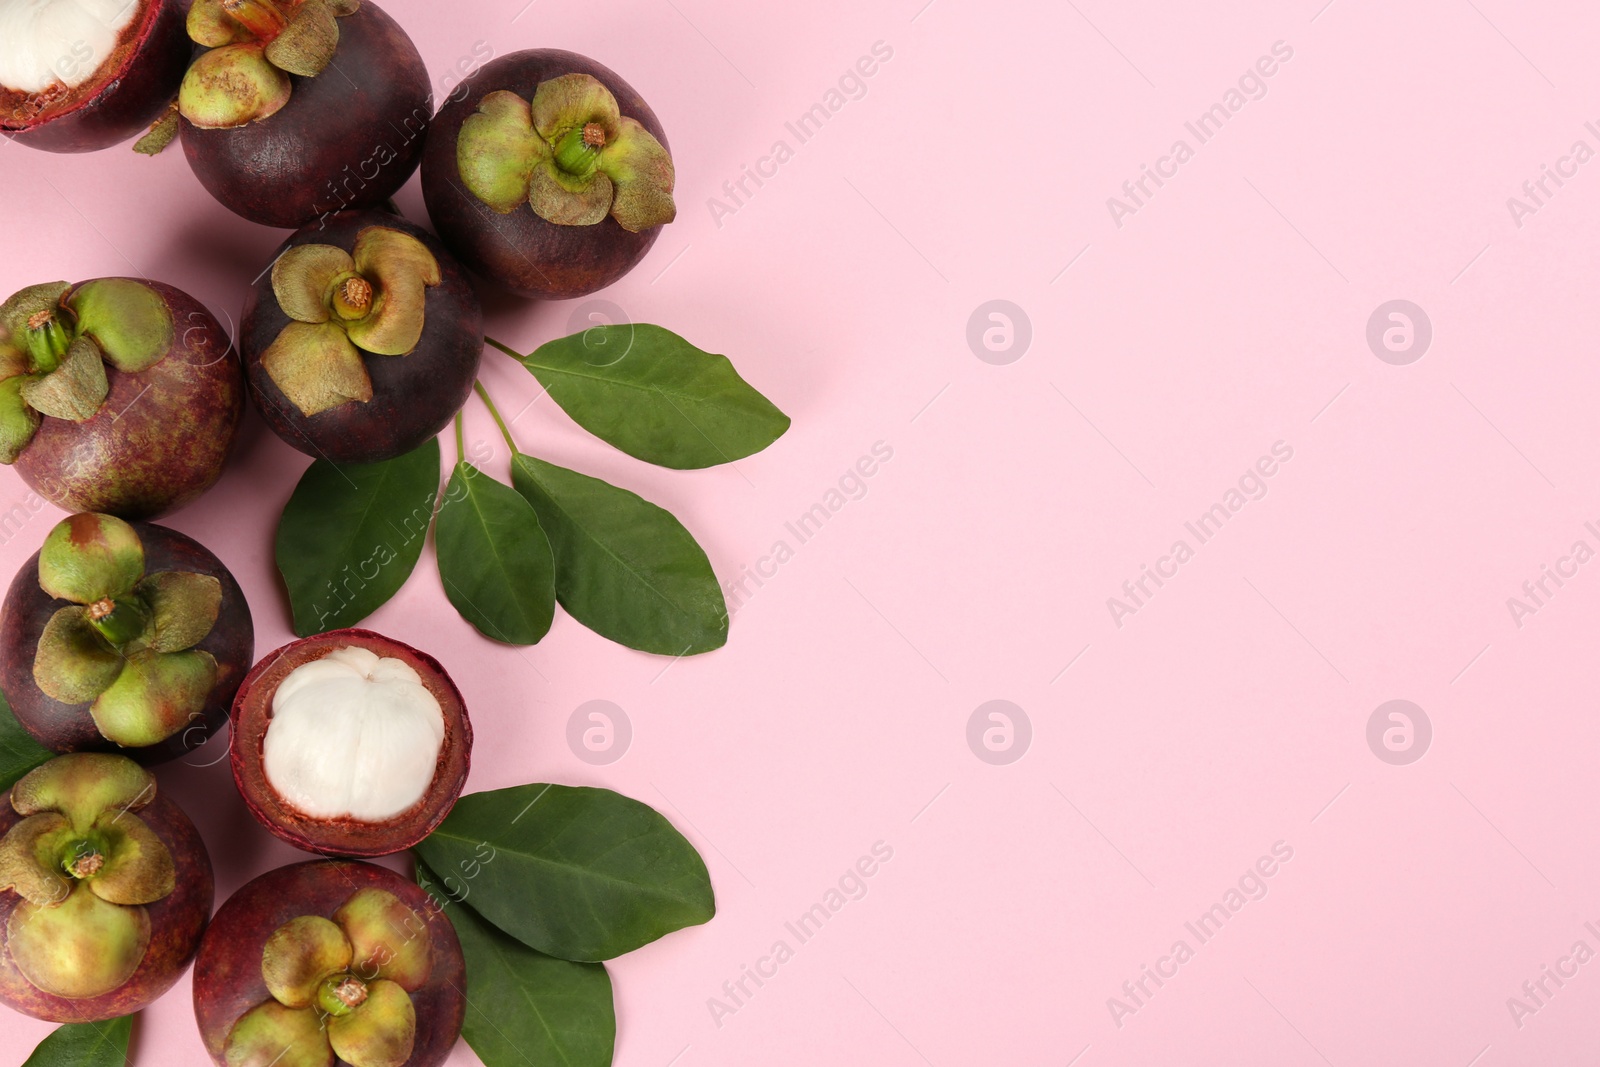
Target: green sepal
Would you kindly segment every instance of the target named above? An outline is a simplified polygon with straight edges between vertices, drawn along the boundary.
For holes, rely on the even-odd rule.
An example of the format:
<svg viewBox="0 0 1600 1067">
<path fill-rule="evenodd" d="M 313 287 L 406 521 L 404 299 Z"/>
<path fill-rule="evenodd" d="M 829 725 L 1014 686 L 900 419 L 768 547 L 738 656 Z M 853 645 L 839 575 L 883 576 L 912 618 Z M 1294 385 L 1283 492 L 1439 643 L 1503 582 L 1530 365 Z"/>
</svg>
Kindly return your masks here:
<svg viewBox="0 0 1600 1067">
<path fill-rule="evenodd" d="M 144 820 L 128 811 L 117 810 L 104 813 L 95 823 L 94 830 L 103 845 L 106 864 L 88 879 L 92 891 L 103 900 L 113 904 L 138 905 L 154 903 L 170 895 L 176 887 L 176 866 L 170 851 Z"/>
<path fill-rule="evenodd" d="M 30 815 L 13 826 L 0 841 L 0 890 L 11 889 L 30 902 L 43 906 L 61 902 L 71 890 L 71 884 L 55 861 L 63 841 L 72 831 L 65 815 L 52 811 Z"/>
<path fill-rule="evenodd" d="M 557 225 L 592 225 L 603 221 L 611 210 L 614 192 L 613 182 L 604 174 L 597 172 L 583 179 L 576 179 L 564 173 L 549 159 L 535 165 L 530 179 L 528 200 L 532 209 L 540 218 Z"/>
<path fill-rule="evenodd" d="M 457 168 L 467 189 L 498 214 L 512 213 L 528 200 L 530 179 L 536 164 L 550 157 L 549 145 L 534 131 L 529 103 L 515 93 L 499 90 L 485 95 L 476 111 L 462 125 L 457 144 Z"/>
<path fill-rule="evenodd" d="M 142 543 L 136 530 L 126 521 L 111 515 L 85 512 L 68 517 L 51 529 L 40 551 L 38 566 L 40 587 L 50 596 L 82 604 L 91 604 L 103 598 L 114 598 L 129 592 L 144 575 L 145 559 Z"/>
<path fill-rule="evenodd" d="M 332 1067 L 335 1061 L 318 1012 L 310 1008 L 290 1008 L 270 999 L 245 1013 L 232 1026 L 225 1045 L 225 1062 L 231 1065 L 271 1065 L 275 1067 Z"/>
<path fill-rule="evenodd" d="M 20 389 L 21 397 L 40 414 L 77 422 L 85 421 L 97 414 L 110 390 L 101 351 L 94 341 L 83 335 L 73 340 L 59 366 L 43 376 L 26 382 Z"/>
<path fill-rule="evenodd" d="M 334 1052 L 352 1067 L 401 1067 L 411 1058 L 417 1027 L 415 1008 L 408 993 L 395 982 L 379 979 L 368 984 L 366 1001 L 346 1014 L 331 1016 L 327 1019 L 328 1040 Z"/>
<path fill-rule="evenodd" d="M 18 375 L 0 380 L 0 463 L 12 464 L 30 444 L 41 422 L 41 417 L 23 398 L 21 389 L 34 379 L 26 375 Z"/>
<path fill-rule="evenodd" d="M 91 705 L 90 714 L 103 737 L 125 747 L 145 747 L 159 743 L 185 727 L 203 712 L 207 699 L 216 682 L 217 666 L 214 657 L 203 650 L 163 653 L 146 650 L 129 656 L 122 674 Z"/>
<path fill-rule="evenodd" d="M 12 787 L 11 800 L 14 809 L 23 816 L 49 811 L 60 812 L 76 832 L 88 832 L 104 814 L 139 810 L 155 797 L 156 781 L 149 772 L 127 757 L 109 753 L 80 752 L 58 756 L 25 775 Z"/>
<path fill-rule="evenodd" d="M 79 606 L 62 607 L 48 621 L 39 639 L 32 671 L 35 683 L 48 697 L 66 704 L 83 704 L 95 699 L 109 688 L 123 671 L 124 661 L 121 655 L 107 644 L 89 621 L 86 608 Z"/>
<path fill-rule="evenodd" d="M 330 975 L 346 971 L 351 965 L 353 951 L 349 940 L 339 924 L 322 916 L 306 915 L 293 918 L 278 927 L 268 938 L 262 950 L 261 974 L 270 995 L 280 1003 L 292 1008 L 304 1008 L 313 1005 L 323 980 Z"/>
<path fill-rule="evenodd" d="M 322 72 L 333 59 L 339 43 L 340 33 L 334 12 L 325 0 L 304 0 L 286 28 L 265 47 L 266 60 L 283 71 L 305 77 L 314 77 Z"/>
<path fill-rule="evenodd" d="M 179 111 L 195 126 L 206 129 L 234 128 L 272 116 L 287 103 L 293 88 L 288 75 L 265 58 L 263 46 L 253 42 L 226 45 L 204 53 L 192 64 L 185 76 L 179 91 Z"/>
<path fill-rule="evenodd" d="M 67 299 L 67 303 L 77 316 L 79 333 L 93 338 L 107 362 L 121 371 L 135 373 L 145 370 L 166 356 L 174 341 L 175 329 L 171 313 L 165 301 L 154 289 L 140 281 L 123 278 L 108 278 L 88 282 L 78 287 Z"/>
<path fill-rule="evenodd" d="M 229 15 L 220 0 L 194 0 L 187 17 L 186 28 L 189 37 L 196 43 L 210 48 L 214 48 L 249 40 L 249 31 Z"/>
<path fill-rule="evenodd" d="M 675 179 L 673 163 L 665 147 L 637 121 L 624 117 L 619 124 L 617 137 L 599 153 L 598 171 L 610 177 L 616 186 L 616 193 L 611 205 L 611 215 L 626 231 L 635 232 L 674 221 L 676 210 L 672 195 Z"/>
<path fill-rule="evenodd" d="M 608 140 L 614 135 L 621 114 L 613 94 L 597 79 L 587 74 L 569 74 L 545 80 L 538 85 L 530 103 L 531 120 L 535 129 L 542 138 L 553 144 L 569 131 L 595 122 L 603 127 Z"/>
<path fill-rule="evenodd" d="M 282 311 L 292 320 L 310 324 L 328 323 L 331 316 L 328 305 L 332 287 L 339 278 L 355 270 L 355 262 L 350 253 L 336 246 L 319 244 L 304 244 L 288 249 L 273 264 L 271 278 L 274 295 Z"/>
<path fill-rule="evenodd" d="M 409 992 L 421 988 L 431 974 L 431 956 L 428 938 L 415 936 L 422 927 L 422 918 L 395 895 L 384 890 L 369 887 L 357 891 L 335 913 L 333 917 L 349 941 L 352 951 L 350 962 L 363 977 L 375 976 L 391 980 Z"/>
<path fill-rule="evenodd" d="M 146 908 L 115 905 L 102 900 L 85 885 L 79 884 L 61 904 L 44 908 L 25 901 L 13 909 L 7 923 L 7 951 L 18 972 L 36 988 L 68 999 L 84 999 L 103 995 L 119 988 L 131 978 L 144 958 L 151 936 L 151 924 Z"/>
<path fill-rule="evenodd" d="M 152 616 L 151 632 L 148 636 L 148 647 L 162 653 L 184 651 L 199 643 L 211 632 L 219 615 L 222 597 L 222 583 L 213 576 L 187 572 L 161 572 L 147 577 L 136 586 L 135 591 L 150 609 Z"/>
</svg>

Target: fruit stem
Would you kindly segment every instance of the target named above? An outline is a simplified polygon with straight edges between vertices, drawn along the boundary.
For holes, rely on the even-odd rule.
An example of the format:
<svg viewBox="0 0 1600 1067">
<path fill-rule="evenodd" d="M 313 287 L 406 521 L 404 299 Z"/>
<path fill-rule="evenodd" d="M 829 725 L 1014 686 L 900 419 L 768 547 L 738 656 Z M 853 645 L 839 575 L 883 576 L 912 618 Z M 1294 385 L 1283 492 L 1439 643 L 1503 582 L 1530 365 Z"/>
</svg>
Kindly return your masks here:
<svg viewBox="0 0 1600 1067">
<path fill-rule="evenodd" d="M 120 646 L 141 636 L 149 623 L 149 614 L 142 604 L 130 599 L 116 599 L 107 597 L 89 605 L 87 611 L 88 620 L 97 632 L 114 646 Z"/>
<path fill-rule="evenodd" d="M 481 381 L 474 381 L 474 388 L 488 409 L 513 454 L 518 453 L 518 448 L 506 424 Z"/>
<path fill-rule="evenodd" d="M 465 458 L 463 434 L 463 416 L 462 412 L 458 410 L 454 419 L 455 440 L 458 459 L 458 463 L 464 462 Z"/>
<path fill-rule="evenodd" d="M 67 352 L 71 342 L 58 316 L 50 310 L 41 310 L 27 320 L 26 345 L 36 370 L 41 373 L 48 373 L 56 369 Z"/>
<path fill-rule="evenodd" d="M 598 123 L 589 123 L 583 126 L 571 129 L 558 141 L 554 153 L 555 163 L 566 173 L 579 177 L 587 177 L 593 172 L 600 149 L 605 146 L 605 131 Z"/>
</svg>

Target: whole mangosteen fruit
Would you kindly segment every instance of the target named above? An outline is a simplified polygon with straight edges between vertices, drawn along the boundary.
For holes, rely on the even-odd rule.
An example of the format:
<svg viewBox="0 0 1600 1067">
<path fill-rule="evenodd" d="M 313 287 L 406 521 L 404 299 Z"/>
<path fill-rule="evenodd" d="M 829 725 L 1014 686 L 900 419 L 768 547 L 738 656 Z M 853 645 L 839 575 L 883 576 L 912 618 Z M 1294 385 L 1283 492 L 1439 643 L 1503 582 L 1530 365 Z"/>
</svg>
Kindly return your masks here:
<svg viewBox="0 0 1600 1067">
<path fill-rule="evenodd" d="M 184 77 L 178 99 L 179 129 L 186 157 L 202 185 L 226 207 L 250 221 L 291 229 L 342 209 L 374 207 L 390 199 L 417 167 L 433 105 L 427 69 L 411 39 L 371 0 L 195 0 L 187 21 L 190 38 L 209 49 L 197 58 Z"/>
<path fill-rule="evenodd" d="M 27 146 L 55 152 L 86 152 L 106 148 L 138 134 L 170 106 L 191 56 L 183 0 L 0 0 L 0 132 Z"/>
<path fill-rule="evenodd" d="M 50 531 L 43 546 L 17 573 L 0 608 L 0 685 L 19 723 L 43 745 L 55 751 L 117 750 L 145 763 L 165 761 L 197 748 L 227 719 L 233 697 L 252 662 L 254 643 L 251 613 L 238 583 L 216 556 L 187 536 L 155 524 L 130 524 L 112 516 L 84 513 L 67 518 Z"/>
<path fill-rule="evenodd" d="M 131 1014 L 153 1002 L 175 983 L 195 954 L 212 907 L 213 874 L 206 848 L 190 820 L 174 803 L 157 793 L 155 778 L 126 757 L 98 752 L 58 756 L 18 780 L 0 806 L 0 1001 L 30 1016 L 56 1022 L 94 1022 Z"/>
<path fill-rule="evenodd" d="M 288 443 L 308 455 L 341 463 L 374 463 L 411 451 L 443 430 L 470 396 L 484 347 L 480 305 L 469 276 L 430 233 L 400 217 L 379 211 L 343 212 L 296 232 L 280 249 L 271 270 L 251 290 L 241 320 L 240 345 L 256 405 L 270 428 Z"/>
<path fill-rule="evenodd" d="M 0 462 L 13 465 L 25 482 L 41 496 L 68 511 L 100 511 L 132 519 L 151 518 L 194 500 L 219 479 L 243 413 L 244 380 L 227 333 L 203 305 L 175 287 L 142 279 L 104 278 L 73 285 L 61 282 L 30 286 L 0 304 Z"/>
<path fill-rule="evenodd" d="M 473 76 L 466 91 L 449 99 L 434 118 L 422 162 L 424 198 L 433 224 L 452 251 L 472 269 L 521 295 L 550 299 L 576 298 L 612 284 L 639 262 L 674 215 L 674 169 L 660 121 L 636 91 L 611 70 L 584 56 L 557 49 L 519 51 L 491 61 Z"/>
<path fill-rule="evenodd" d="M 276 836 L 304 850 L 341 856 L 379 856 L 413 847 L 442 822 L 459 796 L 469 772 L 472 729 L 461 694 L 437 659 L 370 630 L 344 629 L 306 638 L 280 648 L 255 666 L 238 689 L 232 713 L 231 761 L 235 782 L 253 815 Z"/>
<path fill-rule="evenodd" d="M 465 965 L 459 941 L 448 918 L 424 890 L 388 869 L 362 862 L 313 861 L 275 869 L 245 885 L 219 909 L 200 947 L 193 982 L 195 1013 L 205 1047 L 220 1067 L 277 1064 L 281 1067 L 329 1066 L 336 1060 L 351 1067 L 435 1067 L 444 1062 L 458 1038 L 464 1014 Z"/>
</svg>

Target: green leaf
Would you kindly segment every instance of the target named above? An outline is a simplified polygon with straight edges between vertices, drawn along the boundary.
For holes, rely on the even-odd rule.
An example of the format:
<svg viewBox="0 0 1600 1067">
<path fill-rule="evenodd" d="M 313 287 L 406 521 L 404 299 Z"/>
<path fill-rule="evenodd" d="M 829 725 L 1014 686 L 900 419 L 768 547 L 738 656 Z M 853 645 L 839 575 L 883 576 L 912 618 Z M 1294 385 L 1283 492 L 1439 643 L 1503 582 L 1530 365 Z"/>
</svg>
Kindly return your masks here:
<svg viewBox="0 0 1600 1067">
<path fill-rule="evenodd" d="M 103 1022 L 61 1025 L 38 1045 L 22 1067 L 125 1067 L 134 1016 L 130 1015 Z"/>
<path fill-rule="evenodd" d="M 532 506 L 519 493 L 463 461 L 456 466 L 437 517 L 436 537 L 439 571 L 449 600 L 464 617 L 485 636 L 511 644 L 531 646 L 543 638 L 552 624 L 555 606 L 554 559 L 551 545 Z"/>
<path fill-rule="evenodd" d="M 444 822 L 415 849 L 433 872 L 464 872 L 473 911 L 533 949 L 567 960 L 596 961 L 620 956 L 675 930 L 709 921 L 716 909 L 706 866 L 692 845 L 659 812 L 635 800 L 605 789 L 533 784 L 462 796 Z"/>
<path fill-rule="evenodd" d="M 416 880 L 446 908 L 462 945 L 470 994 L 461 1034 L 487 1067 L 522 1067 L 527 1064 L 558 1064 L 567 1067 L 609 1067 L 614 1053 L 616 1022 L 611 982 L 603 964 L 565 961 L 537 952 L 506 935 L 450 896 L 443 880 L 418 861 Z"/>
<path fill-rule="evenodd" d="M 678 656 L 707 652 L 726 644 L 729 623 L 725 600 L 710 562 L 690 533 L 668 512 L 630 492 L 602 481 L 519 453 L 512 460 L 513 484 L 534 508 L 553 546 L 556 562 L 556 594 L 563 607 L 587 627 L 616 642 L 641 651 Z"/>
<path fill-rule="evenodd" d="M 791 423 L 788 417 L 738 375 L 728 357 L 704 352 L 670 331 L 651 324 L 601 325 L 545 344 L 520 360 L 579 425 L 635 458 L 677 469 L 697 469 L 741 459 L 764 449 L 784 433 Z"/>
<path fill-rule="evenodd" d="M 380 463 L 339 466 L 325 460 L 315 461 L 302 477 L 282 515 L 276 535 L 276 560 L 291 598 L 295 633 L 301 637 L 355 625 L 389 600 L 409 577 L 421 555 L 439 486 L 440 448 L 436 438 L 404 455 Z"/>
<path fill-rule="evenodd" d="M 9 790 L 14 783 L 28 773 L 53 757 L 54 753 L 41 746 L 18 722 L 4 694 L 0 692 L 0 793 Z"/>
</svg>

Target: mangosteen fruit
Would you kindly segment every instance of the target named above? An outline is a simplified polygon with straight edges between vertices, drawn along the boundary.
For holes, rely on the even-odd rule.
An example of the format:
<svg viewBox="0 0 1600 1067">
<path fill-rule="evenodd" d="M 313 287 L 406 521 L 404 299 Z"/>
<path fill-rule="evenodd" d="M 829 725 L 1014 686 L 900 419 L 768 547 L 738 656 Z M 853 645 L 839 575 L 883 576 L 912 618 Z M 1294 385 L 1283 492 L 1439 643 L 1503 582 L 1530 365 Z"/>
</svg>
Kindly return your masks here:
<svg viewBox="0 0 1600 1067">
<path fill-rule="evenodd" d="M 183 0 L 0 0 L 0 132 L 27 146 L 55 152 L 90 152 L 111 146 L 135 136 L 166 110 L 176 94 L 193 49 L 186 33 Z"/>
<path fill-rule="evenodd" d="M 231 757 L 234 780 L 252 814 L 277 837 L 308 851 L 337 856 L 379 856 L 414 846 L 442 822 L 461 793 L 469 770 L 472 731 L 463 697 L 437 659 L 372 631 L 346 628 L 292 642 L 258 662 L 241 684 L 233 705 Z"/>
<path fill-rule="evenodd" d="M 245 381 L 227 333 L 203 305 L 175 287 L 143 279 L 105 278 L 72 285 L 62 281 L 31 286 L 0 304 L 0 462 L 13 465 L 26 483 L 42 497 L 68 511 L 99 511 L 131 519 L 151 518 L 193 501 L 219 479 L 242 416 Z"/>
<path fill-rule="evenodd" d="M 472 269 L 524 296 L 559 300 L 585 295 L 615 282 L 639 262 L 674 215 L 674 170 L 661 123 L 637 92 L 610 69 L 581 55 L 557 49 L 519 51 L 489 62 L 471 80 L 469 90 L 449 99 L 434 118 L 422 163 L 423 192 L 432 223 L 453 252 Z"/>
<path fill-rule="evenodd" d="M 226 207 L 250 221 L 292 229 L 341 209 L 373 207 L 386 202 L 416 170 L 433 105 L 429 78 L 421 56 L 406 33 L 371 0 L 195 0 L 186 20 L 190 38 L 206 48 L 184 75 L 178 98 L 179 130 L 185 154 L 200 183 Z"/>
<path fill-rule="evenodd" d="M 214 878 L 206 848 L 190 820 L 173 802 L 157 794 L 155 778 L 127 757 L 103 753 L 77 753 L 55 757 L 17 781 L 0 806 L 0 1001 L 30 1016 L 56 1022 L 93 1022 L 124 1016 L 146 1007 L 174 984 L 194 956 L 211 910 Z"/>
<path fill-rule="evenodd" d="M 155 524 L 132 524 L 108 515 L 81 512 L 52 528 L 41 549 L 17 572 L 0 609 L 0 684 L 20 725 L 52 751 L 116 750 L 147 764 L 170 759 L 199 747 L 227 719 L 231 702 L 254 656 L 252 615 L 237 582 L 217 557 L 187 536 Z"/>
<path fill-rule="evenodd" d="M 409 452 L 442 431 L 469 398 L 483 352 L 482 316 L 470 277 L 431 234 L 400 217 L 379 211 L 345 211 L 297 232 L 280 248 L 269 275 L 265 272 L 250 293 L 241 320 L 240 345 L 256 405 L 271 429 L 300 452 L 339 463 L 371 463 Z"/>
<path fill-rule="evenodd" d="M 369 863 L 321 860 L 278 868 L 246 884 L 219 909 L 200 947 L 193 982 L 195 1013 L 205 1047 L 220 1067 L 330 1067 L 336 1060 L 351 1067 L 436 1067 L 446 1060 L 459 1035 L 465 1009 L 465 966 L 460 944 L 451 922 L 424 890 L 392 871 Z"/>
</svg>

